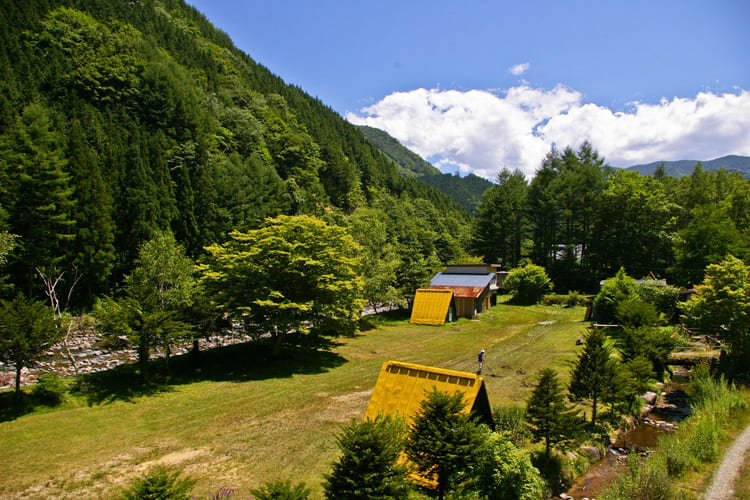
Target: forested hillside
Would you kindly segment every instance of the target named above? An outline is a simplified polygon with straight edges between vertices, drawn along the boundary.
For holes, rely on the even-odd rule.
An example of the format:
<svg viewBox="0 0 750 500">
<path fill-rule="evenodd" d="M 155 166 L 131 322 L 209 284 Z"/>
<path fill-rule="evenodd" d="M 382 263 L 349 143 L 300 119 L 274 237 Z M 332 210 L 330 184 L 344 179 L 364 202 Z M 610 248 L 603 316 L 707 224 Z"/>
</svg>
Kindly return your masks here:
<svg viewBox="0 0 750 500">
<path fill-rule="evenodd" d="M 132 269 L 139 247 L 160 231 L 171 231 L 190 256 L 198 257 L 209 244 L 225 242 L 230 231 L 258 229 L 266 217 L 309 213 L 340 225 L 353 215 L 377 219 L 388 229 L 384 240 L 422 265 L 425 276 L 448 260 L 459 258 L 466 235 L 466 212 L 438 190 L 400 174 L 396 166 L 351 125 L 318 100 L 287 84 L 241 51 L 197 11 L 180 0 L 111 1 L 81 0 L 33 0 L 0 4 L 0 214 L 0 233 L 14 235 L 14 249 L 8 256 L 6 285 L 40 296 L 36 268 L 78 273 L 85 304 L 101 293 L 111 293 Z M 431 221 L 426 225 L 412 220 L 419 213 Z M 402 261 L 401 269 L 414 267 Z"/>
<path fill-rule="evenodd" d="M 468 211 L 473 212 L 482 198 L 483 193 L 494 184 L 481 177 L 471 174 L 464 177 L 443 173 L 418 155 L 402 145 L 394 138 L 384 131 L 369 126 L 359 126 L 366 137 L 399 166 L 403 175 L 410 177 L 415 177 L 447 194 Z"/>
<path fill-rule="evenodd" d="M 692 160 L 682 160 L 678 161 L 660 161 L 628 167 L 627 170 L 633 170 L 645 175 L 651 175 L 660 170 L 666 175 L 673 177 L 679 177 L 690 174 L 698 161 Z M 741 174 L 746 178 L 750 178 L 750 157 L 734 155 L 730 155 L 710 160 L 701 162 L 702 168 L 707 171 L 714 172 L 723 169 L 729 172 L 736 172 Z"/>
</svg>

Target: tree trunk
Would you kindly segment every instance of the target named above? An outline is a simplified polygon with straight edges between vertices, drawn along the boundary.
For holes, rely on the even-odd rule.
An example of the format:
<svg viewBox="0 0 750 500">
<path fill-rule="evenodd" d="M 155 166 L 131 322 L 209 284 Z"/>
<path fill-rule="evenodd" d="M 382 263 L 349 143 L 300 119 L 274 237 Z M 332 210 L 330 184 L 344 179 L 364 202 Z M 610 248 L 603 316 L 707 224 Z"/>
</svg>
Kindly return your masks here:
<svg viewBox="0 0 750 500">
<path fill-rule="evenodd" d="M 595 395 L 592 399 L 593 402 L 592 407 L 592 426 L 594 426 L 596 422 L 597 410 L 597 398 Z"/>
<path fill-rule="evenodd" d="M 16 369 L 15 392 L 14 399 L 16 403 L 17 402 L 20 401 L 20 393 L 21 371 L 23 367 L 20 363 L 16 365 Z"/>
<path fill-rule="evenodd" d="M 274 335 L 271 354 L 273 358 L 278 358 L 281 352 L 282 342 L 283 336 L 278 333 Z"/>
<path fill-rule="evenodd" d="M 149 350 L 148 346 L 139 345 L 138 350 L 139 366 L 140 364 L 141 377 L 144 383 L 148 381 L 148 370 Z"/>
</svg>

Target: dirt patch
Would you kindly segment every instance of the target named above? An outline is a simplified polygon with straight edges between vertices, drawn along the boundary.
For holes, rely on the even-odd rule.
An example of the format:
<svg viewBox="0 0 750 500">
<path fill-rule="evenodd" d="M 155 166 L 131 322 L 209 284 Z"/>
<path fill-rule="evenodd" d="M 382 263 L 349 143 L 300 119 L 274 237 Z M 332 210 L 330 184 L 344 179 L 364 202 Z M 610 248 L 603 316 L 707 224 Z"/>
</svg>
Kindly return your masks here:
<svg viewBox="0 0 750 500">
<path fill-rule="evenodd" d="M 371 388 L 370 390 L 344 394 L 331 397 L 330 402 L 320 416 L 321 420 L 329 421 L 344 424 L 348 423 L 352 418 L 361 419 L 364 415 L 373 391 Z"/>
</svg>

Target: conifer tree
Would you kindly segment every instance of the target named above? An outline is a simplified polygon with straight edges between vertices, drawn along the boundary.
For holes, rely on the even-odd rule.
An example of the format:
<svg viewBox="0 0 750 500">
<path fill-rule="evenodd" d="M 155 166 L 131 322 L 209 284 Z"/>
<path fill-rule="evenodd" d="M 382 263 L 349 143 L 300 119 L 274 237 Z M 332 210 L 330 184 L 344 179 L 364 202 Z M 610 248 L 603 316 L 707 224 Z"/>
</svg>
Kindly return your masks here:
<svg viewBox="0 0 750 500">
<path fill-rule="evenodd" d="M 324 485 L 325 495 L 328 500 L 387 499 L 407 499 L 409 487 L 405 479 L 407 468 L 399 459 L 405 440 L 405 426 L 404 421 L 387 416 L 380 415 L 373 420 L 367 420 L 361 423 L 351 422 L 336 438 L 341 455 L 334 463 L 330 474 L 326 475 L 326 481 Z"/>
<path fill-rule="evenodd" d="M 435 488 L 438 498 L 443 499 L 447 494 L 473 478 L 476 465 L 486 446 L 487 434 L 473 416 L 464 411 L 466 404 L 463 399 L 463 393 L 457 391 L 453 396 L 435 389 L 426 394 L 413 421 L 409 434 L 406 452 L 420 474 L 436 483 Z"/>
<path fill-rule="evenodd" d="M 90 304 L 94 296 L 104 291 L 106 281 L 110 274 L 115 260 L 113 208 L 112 197 L 101 173 L 95 153 L 91 148 L 87 146 L 80 120 L 74 120 L 71 125 L 68 147 L 69 164 L 72 177 L 72 183 L 75 188 L 76 204 L 74 211 L 76 237 L 72 245 L 73 251 L 73 262 L 82 277 L 81 286 L 84 290 L 85 300 Z"/>
<path fill-rule="evenodd" d="M 8 207 L 10 232 L 19 236 L 19 252 L 13 264 L 14 278 L 26 294 L 31 294 L 35 267 L 51 268 L 59 265 L 66 257 L 66 250 L 74 235 L 74 221 L 71 217 L 74 204 L 69 176 L 66 171 L 67 164 L 62 137 L 54 128 L 47 108 L 37 104 L 30 104 L 25 109 L 9 132 L 0 142 L 0 155 L 3 159 L 11 187 Z"/>
<path fill-rule="evenodd" d="M 545 443 L 545 454 L 548 459 L 553 445 L 567 441 L 576 430 L 576 426 L 573 420 L 573 413 L 566 402 L 562 387 L 557 377 L 557 373 L 551 367 L 541 370 L 539 379 L 527 402 L 527 420 L 533 436 L 538 441 L 542 439 Z"/>
<path fill-rule="evenodd" d="M 587 399 L 591 401 L 592 409 L 591 425 L 596 425 L 597 409 L 598 403 L 607 398 L 609 394 L 613 392 L 616 370 L 614 361 L 611 357 L 611 349 L 605 345 L 606 337 L 603 328 L 594 328 L 589 331 L 584 339 L 584 349 L 580 354 L 571 376 L 569 390 L 572 401 Z"/>
</svg>

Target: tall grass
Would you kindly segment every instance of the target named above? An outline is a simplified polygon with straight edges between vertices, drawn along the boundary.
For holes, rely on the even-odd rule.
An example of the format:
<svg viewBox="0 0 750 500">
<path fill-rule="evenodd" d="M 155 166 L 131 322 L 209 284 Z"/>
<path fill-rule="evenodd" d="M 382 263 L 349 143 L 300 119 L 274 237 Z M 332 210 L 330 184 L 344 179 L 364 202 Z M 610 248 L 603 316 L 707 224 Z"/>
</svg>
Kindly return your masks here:
<svg viewBox="0 0 750 500">
<path fill-rule="evenodd" d="M 729 385 L 723 377 L 713 378 L 707 366 L 701 366 L 695 370 L 692 378 L 686 390 L 695 413 L 681 425 L 678 431 L 660 437 L 657 452 L 645 461 L 636 455 L 629 457 L 627 472 L 618 478 L 615 485 L 602 496 L 602 500 L 668 500 L 682 497 L 674 485 L 674 479 L 681 477 L 689 471 L 699 470 L 717 461 L 720 456 L 720 442 L 727 432 L 732 422 L 731 418 L 747 408 L 747 402 L 740 391 Z"/>
</svg>

